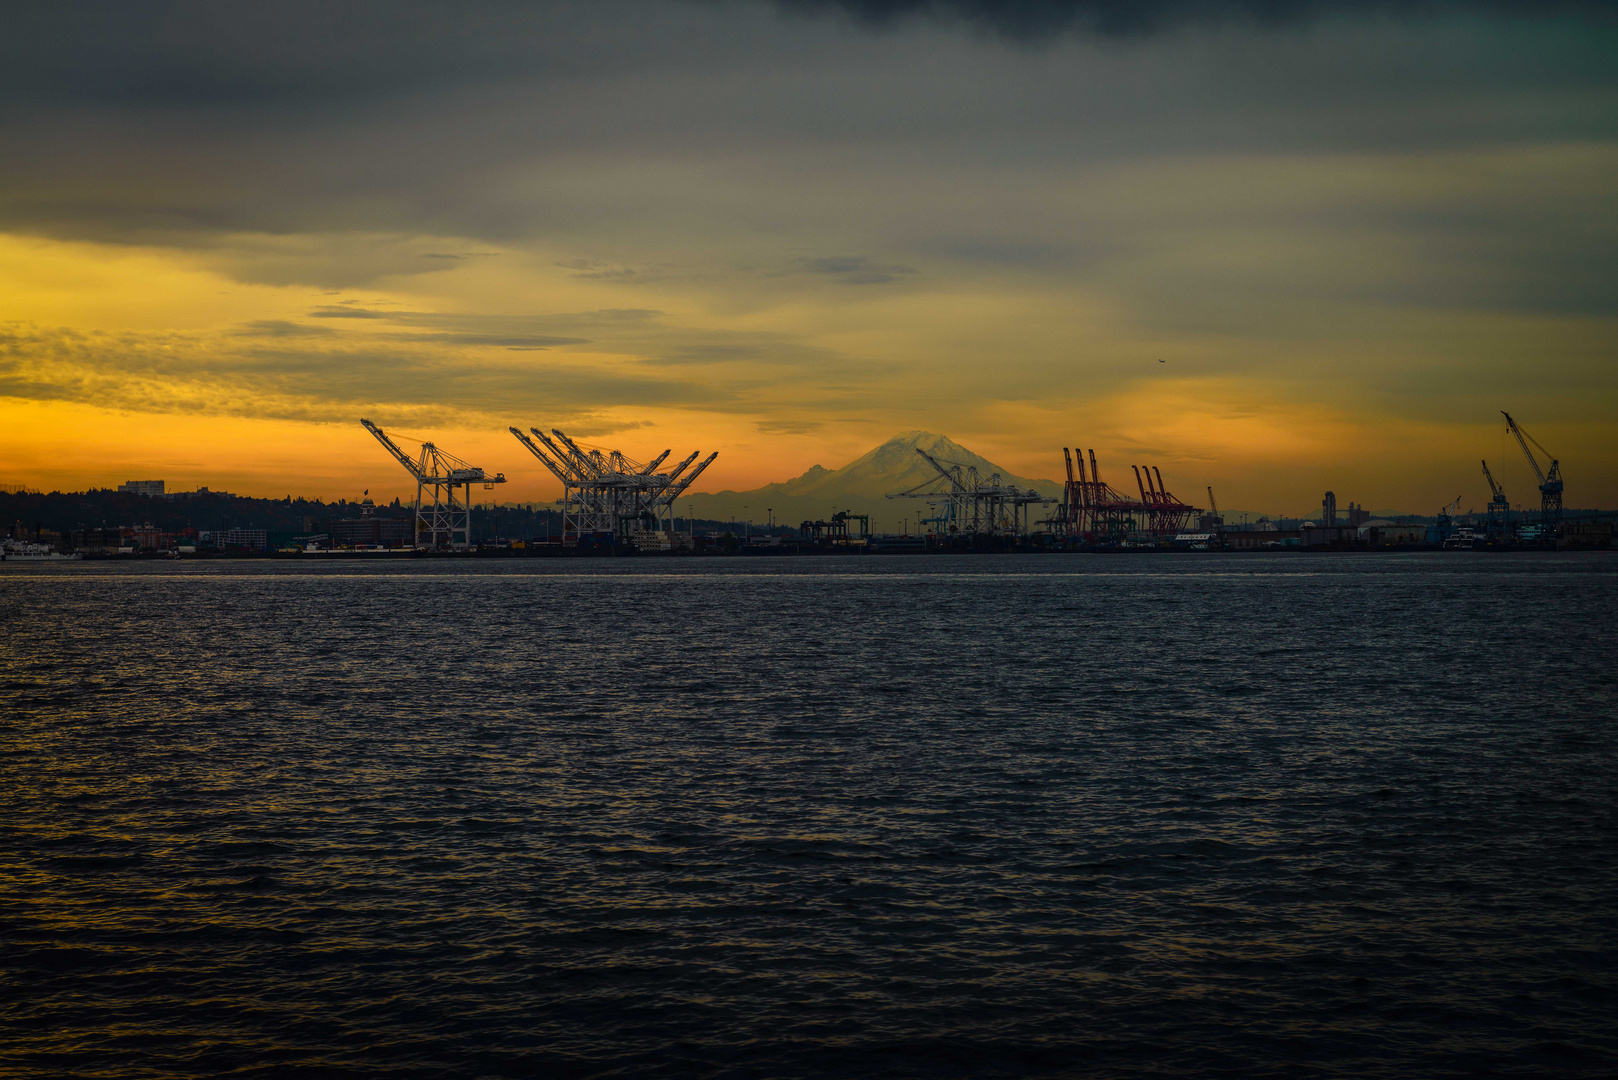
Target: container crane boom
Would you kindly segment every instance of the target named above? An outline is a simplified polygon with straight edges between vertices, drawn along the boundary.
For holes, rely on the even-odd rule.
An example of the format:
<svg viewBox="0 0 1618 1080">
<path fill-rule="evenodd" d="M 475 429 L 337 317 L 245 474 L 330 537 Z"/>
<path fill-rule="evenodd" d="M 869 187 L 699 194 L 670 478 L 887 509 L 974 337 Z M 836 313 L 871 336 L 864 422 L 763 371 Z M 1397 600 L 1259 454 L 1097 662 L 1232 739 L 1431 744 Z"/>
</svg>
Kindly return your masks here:
<svg viewBox="0 0 1618 1080">
<path fill-rule="evenodd" d="M 480 482 L 487 489 L 507 481 L 503 474 L 491 474 L 448 453 L 430 442 L 422 443 L 419 458 L 413 459 L 369 419 L 361 419 L 362 426 L 409 472 L 418 485 L 415 506 L 415 546 L 460 551 L 471 548 L 471 484 Z"/>
<path fill-rule="evenodd" d="M 672 507 L 674 501 L 680 497 L 684 492 L 718 456 L 718 452 L 711 452 L 709 456 L 705 459 L 684 479 L 674 484 L 668 489 L 669 493 L 666 497 L 666 504 Z"/>
<path fill-rule="evenodd" d="M 1509 414 L 1502 411 L 1508 425 L 1508 429 L 1516 438 L 1538 479 L 1542 484 L 1546 482 L 1547 478 L 1534 454 L 1530 451 L 1527 438 Z M 1551 456 L 1546 453 L 1547 459 Z"/>
<path fill-rule="evenodd" d="M 382 430 L 367 419 L 362 418 L 360 422 L 419 483 L 427 479 L 414 460 L 404 453 Z"/>
<path fill-rule="evenodd" d="M 959 480 L 955 477 L 936 459 L 917 446 L 916 452 L 926 460 L 929 464 L 933 466 L 944 479 L 950 481 L 953 486 L 959 486 Z"/>
<path fill-rule="evenodd" d="M 1481 461 L 1482 471 L 1488 481 L 1494 500 L 1502 502 L 1507 501 L 1500 483 L 1499 485 L 1495 480 L 1487 465 L 1486 460 Z"/>
<path fill-rule="evenodd" d="M 689 456 L 672 470 L 667 476 L 667 480 L 669 484 L 674 484 L 687 467 L 699 456 L 700 451 L 693 451 Z"/>
<path fill-rule="evenodd" d="M 531 439 L 517 428 L 513 426 L 508 428 L 511 432 L 522 444 L 556 476 L 565 483 L 568 482 L 568 478 L 562 467 L 555 462 L 536 446 Z"/>
<path fill-rule="evenodd" d="M 1560 525 L 1562 515 L 1563 485 L 1559 461 L 1534 439 L 1520 428 L 1510 415 L 1502 410 L 1510 432 L 1516 437 L 1523 451 L 1540 482 L 1539 487 L 1542 496 L 1541 509 L 1541 528 L 1554 532 Z M 1530 444 L 1546 457 L 1549 462 L 1549 469 L 1542 470 L 1536 457 L 1530 449 Z"/>
<path fill-rule="evenodd" d="M 546 434 L 535 427 L 530 427 L 531 433 L 543 442 L 553 455 L 558 463 L 571 478 L 564 476 L 564 483 L 581 483 L 586 481 L 588 477 L 586 473 L 580 470 L 576 461 L 566 452 L 561 449 Z"/>
</svg>

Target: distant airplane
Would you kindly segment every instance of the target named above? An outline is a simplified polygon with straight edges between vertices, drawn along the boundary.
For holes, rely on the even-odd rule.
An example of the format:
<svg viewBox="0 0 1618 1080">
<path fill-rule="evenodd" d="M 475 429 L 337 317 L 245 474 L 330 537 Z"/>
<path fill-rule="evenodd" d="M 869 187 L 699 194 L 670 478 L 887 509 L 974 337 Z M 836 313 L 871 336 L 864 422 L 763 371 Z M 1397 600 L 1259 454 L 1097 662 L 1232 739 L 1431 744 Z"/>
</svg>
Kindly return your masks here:
<svg viewBox="0 0 1618 1080">
<path fill-rule="evenodd" d="M 1160 358 L 1159 359 L 1159 363 L 1165 363 L 1166 361 Z"/>
</svg>

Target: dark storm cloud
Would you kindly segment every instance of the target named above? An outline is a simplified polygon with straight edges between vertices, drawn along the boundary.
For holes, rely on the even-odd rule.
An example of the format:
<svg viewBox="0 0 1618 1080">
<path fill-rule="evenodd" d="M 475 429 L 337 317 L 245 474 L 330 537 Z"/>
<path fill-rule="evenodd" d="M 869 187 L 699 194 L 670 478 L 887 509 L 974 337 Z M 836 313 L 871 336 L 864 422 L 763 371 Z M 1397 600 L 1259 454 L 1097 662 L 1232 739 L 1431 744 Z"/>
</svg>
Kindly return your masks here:
<svg viewBox="0 0 1618 1080">
<path fill-rule="evenodd" d="M 889 28 L 919 21 L 970 28 L 1028 41 L 1068 34 L 1139 37 L 1189 24 L 1297 25 L 1324 16 L 1577 18 L 1613 21 L 1611 0 L 1103 0 L 734 0 L 725 4 L 687 0 L 627 0 L 614 4 L 486 2 L 470 6 L 420 2 L 317 2 L 297 0 L 267 4 L 93 0 L 68 4 L 38 1 L 7 4 L 0 44 L 0 112 L 19 114 L 47 105 L 92 105 L 128 111 L 312 113 L 343 102 L 356 109 L 375 102 L 478 84 L 587 78 L 657 67 L 675 71 L 682 61 L 726 53 L 759 27 L 759 10 L 803 15 L 838 14 L 869 28 Z"/>
<path fill-rule="evenodd" d="M 461 81 L 497 78 L 533 63 L 532 47 L 543 23 L 518 4 L 484 4 L 475 9 L 432 3 L 287 3 L 226 5 L 196 2 L 112 2 L 8 4 L 5 35 L 0 43 L 0 90 L 13 104 L 21 99 L 117 103 L 137 107 L 241 108 L 405 93 Z"/>
<path fill-rule="evenodd" d="M 1035 40 L 1072 32 L 1118 37 L 1147 35 L 1187 24 L 1241 23 L 1274 26 L 1296 25 L 1322 16 L 1365 15 L 1420 17 L 1458 13 L 1539 17 L 1563 15 L 1610 18 L 1614 7 L 1608 0 L 1338 0 L 776 0 L 784 10 L 803 12 L 839 12 L 867 26 L 886 27 L 921 18 L 944 24 L 961 24 L 1023 40 Z"/>
<path fill-rule="evenodd" d="M 1521 16 L 1505 29 L 1456 32 L 1415 46 L 1367 32 L 1330 41 L 1222 40 L 1215 49 L 1185 42 L 1037 54 L 935 29 L 938 22 L 1077 37 L 1123 18 L 1162 28 L 1222 12 L 1250 23 L 1264 12 L 1325 11 L 1327 5 L 1245 2 L 1082 3 L 794 0 L 790 17 L 773 1 L 604 0 L 591 4 L 9 4 L 0 50 L 0 231 L 195 250 L 235 281 L 351 288 L 399 276 L 462 272 L 461 245 L 546 243 L 543 257 L 583 281 L 635 286 L 690 281 L 693 251 L 716 251 L 715 264 L 779 265 L 781 249 L 732 251 L 738 233 L 799 239 L 831 220 L 880 267 L 872 271 L 818 271 L 851 284 L 879 284 L 964 229 L 1005 251 L 1044 244 L 1059 264 L 1069 241 L 995 227 L 1017 207 L 1007 177 L 1137 155 L 1407 147 L 1522 138 L 1574 140 L 1607 137 L 1609 116 L 1593 104 L 1618 78 L 1610 34 L 1560 30 L 1525 36 L 1516 27 L 1539 11 L 1600 12 L 1598 5 L 1493 3 L 1485 10 Z M 947 183 L 957 190 L 920 229 L 914 196 Z M 1350 4 L 1352 11 L 1462 12 L 1460 4 Z M 856 33 L 808 11 L 917 31 Z"/>
</svg>

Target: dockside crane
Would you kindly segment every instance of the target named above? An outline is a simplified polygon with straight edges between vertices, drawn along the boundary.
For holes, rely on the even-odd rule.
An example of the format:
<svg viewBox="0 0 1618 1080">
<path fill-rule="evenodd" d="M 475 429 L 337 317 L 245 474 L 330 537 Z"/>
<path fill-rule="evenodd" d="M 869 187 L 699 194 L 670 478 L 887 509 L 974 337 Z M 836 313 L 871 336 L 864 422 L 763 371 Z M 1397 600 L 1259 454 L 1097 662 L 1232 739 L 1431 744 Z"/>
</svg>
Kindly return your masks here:
<svg viewBox="0 0 1618 1080">
<path fill-rule="evenodd" d="M 1436 529 L 1440 544 L 1454 532 L 1453 516 L 1464 496 L 1459 493 L 1453 500 L 1438 511 L 1436 519 Z"/>
<path fill-rule="evenodd" d="M 680 480 L 680 475 L 688 464 L 697 457 L 698 452 L 693 452 L 688 459 L 668 475 L 669 485 L 655 500 L 656 505 L 662 508 L 666 515 L 672 516 L 675 501 L 682 496 L 691 485 L 718 456 L 718 451 L 712 452 L 688 475 Z"/>
<path fill-rule="evenodd" d="M 1562 519 L 1563 501 L 1563 482 L 1558 461 L 1535 440 L 1520 428 L 1509 413 L 1502 411 L 1508 429 L 1516 438 L 1538 479 L 1542 497 L 1541 510 L 1541 526 L 1543 533 L 1552 538 L 1556 536 Z M 1539 462 L 1529 447 L 1530 443 L 1549 460 L 1549 468 L 1542 470 Z"/>
<path fill-rule="evenodd" d="M 514 425 L 508 429 L 563 484 L 563 544 L 572 546 L 584 535 L 611 533 L 618 542 L 629 541 L 642 532 L 672 532 L 673 504 L 718 456 L 715 451 L 687 475 L 686 470 L 700 454 L 694 451 L 669 472 L 657 472 L 673 451 L 666 450 L 644 465 L 617 450 L 605 451 L 584 448 L 556 427 L 549 434 L 530 426 L 531 438 Z"/>
<path fill-rule="evenodd" d="M 1064 446 L 1063 451 L 1067 478 L 1061 515 L 1063 524 L 1070 527 L 1077 519 L 1077 514 L 1080 503 L 1071 450 Z M 1083 471 L 1083 459 L 1081 450 L 1080 459 L 1080 471 Z"/>
<path fill-rule="evenodd" d="M 937 476 L 902 492 L 887 494 L 885 498 L 917 498 L 927 500 L 940 509 L 940 516 L 951 530 L 965 533 L 1017 537 L 1028 531 L 1029 507 L 1057 502 L 1031 489 L 1025 490 L 1004 482 L 998 472 L 983 478 L 975 466 L 942 460 L 916 446 L 915 452 L 935 470 Z"/>
<path fill-rule="evenodd" d="M 1141 502 L 1144 507 L 1150 508 L 1155 505 L 1155 499 L 1146 491 L 1146 483 L 1142 481 L 1140 467 L 1132 465 L 1131 467 L 1134 471 L 1137 479 L 1137 485 L 1140 496 Z M 1150 474 L 1148 470 L 1147 479 L 1149 480 Z"/>
<path fill-rule="evenodd" d="M 471 548 L 470 522 L 471 484 L 480 483 L 488 490 L 507 481 L 503 474 L 492 475 L 444 451 L 431 442 L 423 442 L 418 456 L 414 458 L 404 452 L 384 431 L 367 419 L 361 419 L 361 424 L 418 482 L 415 509 L 415 545 L 418 549 L 463 551 Z M 431 504 L 425 497 L 431 488 Z"/>
<path fill-rule="evenodd" d="M 1202 517 L 1203 532 L 1217 532 L 1223 529 L 1224 524 L 1223 519 L 1218 509 L 1216 500 L 1212 489 L 1209 485 L 1206 490 L 1209 498 L 1210 506 L 1210 512 Z"/>
<path fill-rule="evenodd" d="M 1488 507 L 1486 532 L 1490 539 L 1502 543 L 1510 539 L 1510 504 L 1501 486 L 1492 475 L 1486 461 L 1481 460 L 1482 471 L 1488 482 L 1492 494 Z"/>
</svg>

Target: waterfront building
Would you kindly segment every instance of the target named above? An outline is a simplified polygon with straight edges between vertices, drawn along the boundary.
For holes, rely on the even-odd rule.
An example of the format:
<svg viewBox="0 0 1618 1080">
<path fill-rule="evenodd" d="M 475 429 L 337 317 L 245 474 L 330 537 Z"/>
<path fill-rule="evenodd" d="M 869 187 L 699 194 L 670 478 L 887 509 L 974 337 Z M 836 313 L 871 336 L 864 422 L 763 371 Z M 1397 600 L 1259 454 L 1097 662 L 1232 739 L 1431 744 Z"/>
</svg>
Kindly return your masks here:
<svg viewBox="0 0 1618 1080">
<path fill-rule="evenodd" d="M 377 516 L 374 502 L 367 496 L 360 505 L 359 516 L 334 519 L 329 522 L 328 533 L 332 544 L 340 547 L 377 546 L 392 547 L 409 546 L 412 540 L 411 523 L 409 519 Z"/>
</svg>

